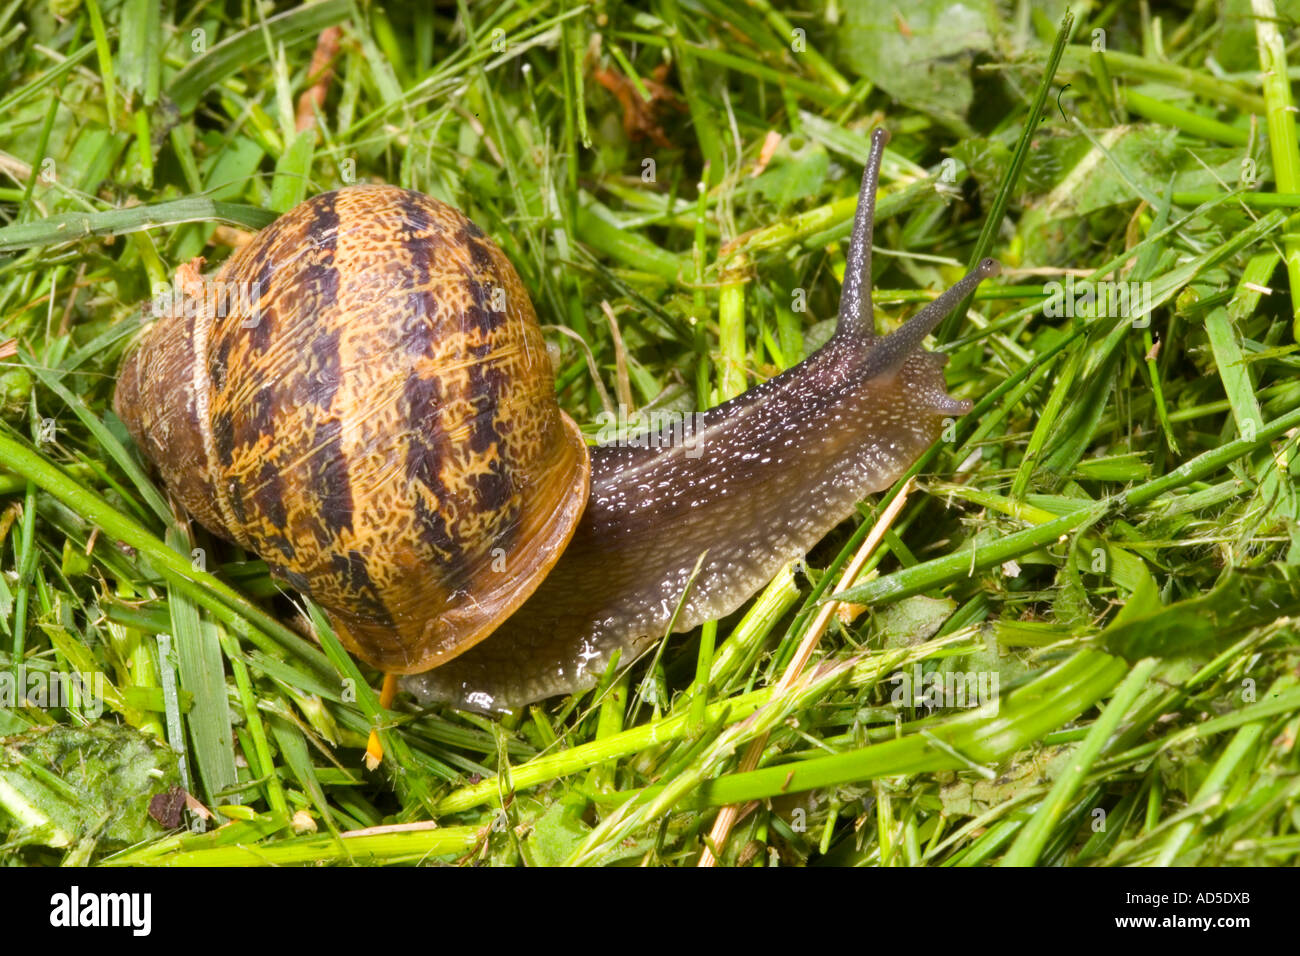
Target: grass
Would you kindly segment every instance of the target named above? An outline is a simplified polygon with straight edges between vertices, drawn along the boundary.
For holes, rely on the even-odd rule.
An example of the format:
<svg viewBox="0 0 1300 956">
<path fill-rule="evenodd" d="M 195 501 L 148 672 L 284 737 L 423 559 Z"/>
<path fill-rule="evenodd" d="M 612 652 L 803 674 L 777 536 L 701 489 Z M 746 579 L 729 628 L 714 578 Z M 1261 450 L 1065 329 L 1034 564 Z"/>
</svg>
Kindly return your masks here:
<svg viewBox="0 0 1300 956">
<path fill-rule="evenodd" d="M 1215 5 L 1003 4 L 1000 13 L 874 3 L 663 0 L 645 7 L 547 2 L 424 7 L 330 0 L 258 14 L 255 3 L 0 2 L 0 676 L 0 856 L 6 864 L 211 865 L 464 862 L 695 865 L 706 849 L 724 865 L 1294 865 L 1300 855 L 1300 656 L 1293 616 L 1300 612 L 1297 353 L 1300 175 L 1294 114 L 1297 4 L 1242 0 Z M 869 131 L 890 128 L 876 228 L 876 325 L 889 329 L 986 254 L 1007 268 L 939 330 L 951 393 L 976 403 L 901 481 L 730 618 L 668 641 L 594 691 L 498 719 L 443 708 L 379 707 L 379 676 L 348 657 L 315 608 L 273 584 L 262 562 L 180 520 L 108 408 L 116 369 L 140 326 L 140 302 L 196 254 L 218 261 L 237 239 L 309 195 L 361 179 L 397 183 L 452 202 L 499 241 L 524 278 L 559 355 L 559 400 L 590 432 L 611 402 L 683 410 L 711 406 L 797 362 L 829 334 Z M 295 123 L 321 30 L 342 26 L 331 75 L 307 132 Z M 928 706 L 900 689 L 950 688 L 965 673 L 996 681 L 995 706 Z M 1068 279 L 1125 285 L 1124 300 L 1062 301 Z M 57 696 L 58 674 L 102 675 L 89 702 Z M 360 759 L 371 728 L 379 728 L 387 757 L 375 772 Z M 780 680 L 802 647 L 815 647 L 810 665 Z"/>
</svg>

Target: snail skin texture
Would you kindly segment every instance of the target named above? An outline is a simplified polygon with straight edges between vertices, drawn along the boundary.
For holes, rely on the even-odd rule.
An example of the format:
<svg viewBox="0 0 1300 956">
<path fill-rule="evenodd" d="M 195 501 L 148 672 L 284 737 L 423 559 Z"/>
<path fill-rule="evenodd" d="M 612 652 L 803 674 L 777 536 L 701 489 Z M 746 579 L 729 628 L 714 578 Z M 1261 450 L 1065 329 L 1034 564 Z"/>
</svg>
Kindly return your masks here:
<svg viewBox="0 0 1300 956">
<path fill-rule="evenodd" d="M 800 557 L 852 512 L 864 495 L 889 488 L 940 434 L 944 420 L 971 408 L 946 394 L 941 358 L 920 347 L 927 334 L 999 264 L 989 259 L 892 333 L 878 338 L 873 332 L 870 277 L 874 203 L 886 132 L 876 130 L 862 182 L 835 334 L 803 363 L 696 417 L 691 440 L 642 447 L 588 446 L 555 400 L 553 374 L 534 311 L 518 275 L 499 248 L 459 212 L 424 195 L 388 186 L 358 185 L 309 199 L 275 221 L 228 259 L 208 286 L 227 294 L 164 310 L 121 371 L 113 406 L 175 497 L 206 527 L 264 558 L 276 578 L 317 600 L 352 653 L 403 681 L 417 697 L 491 712 L 594 686 L 616 651 L 625 665 L 665 633 L 678 606 L 677 633 L 736 610 L 788 561 Z M 704 562 L 683 603 L 682 595 L 702 553 Z"/>
</svg>

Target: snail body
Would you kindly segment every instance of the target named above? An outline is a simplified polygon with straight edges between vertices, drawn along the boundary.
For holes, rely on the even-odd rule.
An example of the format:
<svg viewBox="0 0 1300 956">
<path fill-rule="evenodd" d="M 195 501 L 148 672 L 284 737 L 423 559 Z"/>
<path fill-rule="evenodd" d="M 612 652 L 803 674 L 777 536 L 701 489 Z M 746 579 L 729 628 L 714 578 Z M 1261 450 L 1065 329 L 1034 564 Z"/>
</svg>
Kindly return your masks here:
<svg viewBox="0 0 1300 956">
<path fill-rule="evenodd" d="M 455 210 L 420 194 L 385 186 L 356 186 L 312 198 L 265 228 L 216 273 L 217 288 L 251 284 L 248 308 L 173 310 L 164 314 L 123 367 L 113 405 L 177 499 L 205 526 L 264 557 L 275 576 L 321 603 L 350 651 L 387 672 L 409 675 L 403 684 L 420 698 L 494 711 L 594 685 L 617 650 L 624 665 L 674 623 L 679 633 L 737 609 L 787 561 L 805 553 L 868 494 L 889 487 L 940 434 L 943 420 L 970 409 L 945 393 L 941 359 L 920 347 L 923 339 L 997 264 L 990 259 L 887 337 L 874 336 L 869 283 L 874 197 L 886 134 L 877 130 L 863 180 L 836 332 L 803 363 L 696 417 L 691 442 L 586 447 L 577 428 L 555 403 L 552 371 L 531 304 L 517 274 L 498 247 Z"/>
</svg>

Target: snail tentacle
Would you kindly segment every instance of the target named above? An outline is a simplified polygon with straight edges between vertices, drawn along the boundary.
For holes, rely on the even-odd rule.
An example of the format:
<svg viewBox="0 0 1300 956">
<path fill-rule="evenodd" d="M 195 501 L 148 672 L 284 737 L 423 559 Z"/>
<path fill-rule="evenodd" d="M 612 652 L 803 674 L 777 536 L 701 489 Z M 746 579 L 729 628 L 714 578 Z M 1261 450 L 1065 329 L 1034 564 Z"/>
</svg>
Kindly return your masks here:
<svg viewBox="0 0 1300 956">
<path fill-rule="evenodd" d="M 888 131 L 881 127 L 873 131 L 869 156 L 863 174 L 850 244 L 846 259 L 846 266 L 837 321 L 836 333 L 845 336 L 857 336 L 868 342 L 875 337 L 873 314 L 871 272 L 875 206 L 880 172 L 885 147 L 890 139 Z"/>
</svg>

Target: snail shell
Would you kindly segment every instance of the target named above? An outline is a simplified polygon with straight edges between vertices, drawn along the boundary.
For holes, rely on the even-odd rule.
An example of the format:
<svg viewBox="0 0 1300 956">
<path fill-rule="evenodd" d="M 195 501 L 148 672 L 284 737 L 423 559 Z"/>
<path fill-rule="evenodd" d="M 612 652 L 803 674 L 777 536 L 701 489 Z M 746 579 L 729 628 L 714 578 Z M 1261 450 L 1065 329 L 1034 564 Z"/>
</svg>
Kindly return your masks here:
<svg viewBox="0 0 1300 956">
<path fill-rule="evenodd" d="M 361 659 L 388 672 L 413 673 L 431 668 L 484 638 L 533 592 L 566 547 L 587 499 L 590 461 L 580 431 L 557 406 L 548 356 L 531 303 L 513 266 L 497 246 L 459 212 L 425 195 L 388 186 L 361 185 L 317 196 L 280 217 L 226 262 L 201 297 L 164 313 L 121 370 L 114 407 L 175 496 L 204 526 L 265 558 L 274 575 L 326 606 L 344 644 Z"/>
</svg>

